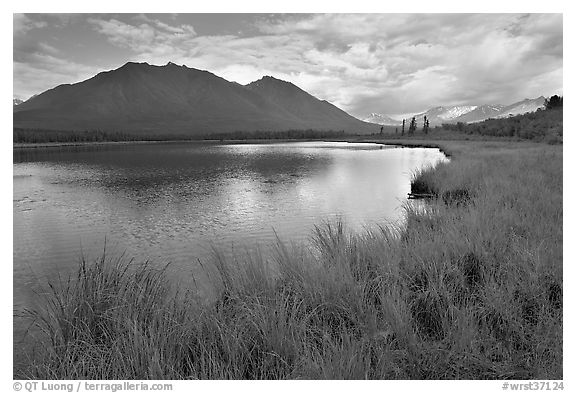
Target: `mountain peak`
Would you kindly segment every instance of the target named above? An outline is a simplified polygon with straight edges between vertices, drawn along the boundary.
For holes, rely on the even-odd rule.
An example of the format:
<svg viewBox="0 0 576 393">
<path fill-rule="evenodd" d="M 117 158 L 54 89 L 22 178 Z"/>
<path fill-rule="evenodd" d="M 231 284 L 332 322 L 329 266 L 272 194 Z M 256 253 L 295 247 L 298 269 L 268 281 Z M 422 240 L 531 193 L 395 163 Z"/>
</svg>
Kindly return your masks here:
<svg viewBox="0 0 576 393">
<path fill-rule="evenodd" d="M 139 62 L 129 61 L 125 63 L 125 64 L 118 68 L 118 70 L 123 69 L 129 69 L 146 68 L 150 67 L 151 68 L 161 68 L 178 69 L 176 68 L 191 69 L 184 65 L 179 65 L 169 60 L 166 64 L 158 66 L 156 65 L 152 65 L 147 62 Z M 110 71 L 106 71 L 104 72 L 108 72 Z"/>
<path fill-rule="evenodd" d="M 129 68 L 139 66 L 150 66 L 150 64 L 146 62 L 137 62 L 129 61 L 124 64 L 124 65 L 120 67 L 120 69 L 125 68 Z"/>
<path fill-rule="evenodd" d="M 370 115 L 365 118 L 362 119 L 363 121 L 371 123 L 389 126 L 397 126 L 401 124 L 401 121 L 397 120 L 393 118 L 388 115 L 377 113 L 371 113 Z"/>
<path fill-rule="evenodd" d="M 266 75 L 261 78 L 248 84 L 247 86 L 250 85 L 258 85 L 262 83 L 270 84 L 272 83 L 280 85 L 290 85 L 295 86 L 293 83 L 273 77 L 273 76 Z"/>
<path fill-rule="evenodd" d="M 208 71 L 195 69 L 169 62 L 162 65 L 151 65 L 147 63 L 128 62 L 117 69 L 102 72 L 93 77 L 81 82 L 48 90 L 36 97 L 14 107 L 13 121 L 16 126 L 64 130 L 69 129 L 84 129 L 121 130 L 129 132 L 149 132 L 162 133 L 177 132 L 195 134 L 214 132 L 266 130 L 271 131 L 306 129 L 339 130 L 367 130 L 370 126 L 349 115 L 331 104 L 321 101 L 291 83 L 269 76 L 245 86 L 228 81 Z"/>
</svg>

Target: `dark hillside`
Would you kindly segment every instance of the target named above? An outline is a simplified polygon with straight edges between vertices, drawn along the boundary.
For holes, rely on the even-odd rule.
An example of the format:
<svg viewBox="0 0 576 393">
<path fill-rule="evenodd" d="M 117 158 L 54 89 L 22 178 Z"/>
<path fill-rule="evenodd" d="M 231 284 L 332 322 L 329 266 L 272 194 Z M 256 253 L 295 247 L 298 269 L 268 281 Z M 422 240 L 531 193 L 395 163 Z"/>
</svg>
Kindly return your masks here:
<svg viewBox="0 0 576 393">
<path fill-rule="evenodd" d="M 70 130 L 95 130 L 109 132 L 127 132 L 139 134 L 168 134 L 197 135 L 216 132 L 306 130 L 305 129 L 364 132 L 369 132 L 375 126 L 361 121 L 330 104 L 314 97 L 290 83 L 268 77 L 247 86 L 228 81 L 209 72 L 168 63 L 164 66 L 153 66 L 146 63 L 128 63 L 118 69 L 100 73 L 85 81 L 70 85 L 60 85 L 14 107 L 14 127 L 25 129 Z"/>
</svg>

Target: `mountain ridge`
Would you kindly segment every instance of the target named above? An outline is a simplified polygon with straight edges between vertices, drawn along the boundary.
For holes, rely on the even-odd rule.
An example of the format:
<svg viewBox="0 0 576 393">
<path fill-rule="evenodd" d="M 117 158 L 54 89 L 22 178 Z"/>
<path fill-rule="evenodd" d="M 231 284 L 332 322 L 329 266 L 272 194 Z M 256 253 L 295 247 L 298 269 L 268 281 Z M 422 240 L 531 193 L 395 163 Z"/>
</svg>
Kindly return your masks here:
<svg viewBox="0 0 576 393">
<path fill-rule="evenodd" d="M 535 111 L 544 107 L 545 97 L 541 96 L 533 99 L 528 98 L 508 105 L 495 104 L 473 105 L 438 106 L 431 108 L 424 112 L 413 115 L 421 125 L 425 115 L 432 125 L 440 125 L 444 123 L 459 123 L 457 122 L 472 123 L 478 122 L 492 118 L 500 118 L 518 115 Z M 390 122 L 384 123 L 379 123 L 378 119 L 387 119 L 396 120 L 386 115 L 376 113 L 372 113 L 363 120 L 365 121 L 374 120 L 375 123 L 385 125 L 397 125 L 397 123 Z M 406 118 L 407 122 L 412 116 Z M 399 124 L 402 123 L 400 119 Z"/>
<path fill-rule="evenodd" d="M 402 122 L 401 120 L 398 120 L 391 117 L 390 116 L 377 113 L 371 113 L 370 115 L 362 119 L 363 120 L 367 122 L 372 123 L 388 126 L 401 126 Z"/>
<path fill-rule="evenodd" d="M 84 129 L 116 130 L 146 132 L 176 132 L 188 134 L 240 131 L 307 129 L 361 131 L 373 131 L 374 125 L 363 122 L 329 103 L 313 96 L 291 83 L 267 76 L 246 85 L 231 82 L 210 72 L 171 63 L 161 66 L 144 63 L 128 62 L 117 69 L 101 72 L 81 82 L 56 86 L 14 107 L 14 127 L 57 129 L 65 130 Z"/>
</svg>

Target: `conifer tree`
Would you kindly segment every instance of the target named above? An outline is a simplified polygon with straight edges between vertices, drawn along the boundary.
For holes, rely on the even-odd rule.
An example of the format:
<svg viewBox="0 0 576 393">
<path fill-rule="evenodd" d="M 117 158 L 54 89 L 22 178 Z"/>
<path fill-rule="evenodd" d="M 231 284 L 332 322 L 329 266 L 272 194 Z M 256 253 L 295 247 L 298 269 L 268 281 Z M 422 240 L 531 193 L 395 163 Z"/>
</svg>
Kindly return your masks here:
<svg viewBox="0 0 576 393">
<path fill-rule="evenodd" d="M 408 132 L 411 135 L 413 135 L 416 129 L 417 125 L 415 117 L 414 116 L 411 120 Z"/>
<path fill-rule="evenodd" d="M 545 103 L 544 104 L 546 109 L 549 110 L 557 108 L 561 108 L 563 105 L 563 97 L 561 96 L 555 95 L 550 97 L 550 99 L 545 99 Z"/>
<path fill-rule="evenodd" d="M 423 132 L 424 134 L 428 134 L 429 126 L 429 119 L 428 121 L 427 116 L 424 116 Z"/>
</svg>

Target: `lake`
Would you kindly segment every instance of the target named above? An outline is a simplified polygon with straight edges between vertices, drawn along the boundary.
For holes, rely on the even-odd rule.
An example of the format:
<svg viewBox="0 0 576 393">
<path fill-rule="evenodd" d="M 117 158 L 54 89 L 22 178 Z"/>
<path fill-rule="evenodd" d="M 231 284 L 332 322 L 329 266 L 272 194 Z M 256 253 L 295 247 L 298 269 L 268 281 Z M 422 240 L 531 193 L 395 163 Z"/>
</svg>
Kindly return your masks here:
<svg viewBox="0 0 576 393">
<path fill-rule="evenodd" d="M 252 249 L 257 246 L 264 250 L 277 236 L 288 241 L 306 241 L 315 224 L 341 219 L 353 229 L 392 223 L 401 225 L 412 173 L 418 169 L 446 159 L 438 149 L 404 148 L 367 143 L 321 142 L 292 142 L 287 143 L 235 144 L 213 143 L 164 143 L 107 145 L 13 150 L 13 259 L 14 307 L 16 311 L 35 302 L 34 290 L 42 284 L 75 271 L 82 254 L 89 259 L 101 256 L 105 246 L 107 254 L 118 255 L 124 252 L 139 261 L 149 260 L 159 265 L 170 262 L 179 279 L 186 280 L 199 269 L 197 261 L 209 261 L 212 244 L 227 252 Z"/>
</svg>

